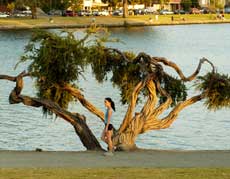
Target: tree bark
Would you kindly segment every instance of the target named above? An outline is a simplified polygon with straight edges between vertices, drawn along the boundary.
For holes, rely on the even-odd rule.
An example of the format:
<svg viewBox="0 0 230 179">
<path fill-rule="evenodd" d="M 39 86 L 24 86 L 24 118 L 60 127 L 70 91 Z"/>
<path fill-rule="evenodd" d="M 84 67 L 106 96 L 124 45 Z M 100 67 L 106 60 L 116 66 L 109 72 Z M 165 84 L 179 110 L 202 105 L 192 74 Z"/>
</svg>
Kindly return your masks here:
<svg viewBox="0 0 230 179">
<path fill-rule="evenodd" d="M 118 131 L 118 133 L 122 133 L 125 129 L 130 123 L 132 119 L 135 107 L 136 107 L 136 103 L 138 96 L 138 95 L 141 90 L 145 85 L 145 83 L 146 82 L 142 81 L 138 83 L 135 88 L 132 94 L 131 102 L 130 103 L 125 116 Z"/>
<path fill-rule="evenodd" d="M 205 62 L 209 63 L 211 65 L 212 69 L 212 73 L 216 72 L 215 71 L 215 68 L 212 62 L 211 63 L 208 59 L 204 58 L 200 59 L 199 63 L 197 67 L 197 68 L 194 73 L 187 77 L 186 78 L 182 71 L 174 62 L 170 61 L 165 58 L 161 57 L 152 57 L 152 60 L 155 62 L 156 61 L 164 64 L 165 65 L 170 67 L 174 69 L 183 81 L 190 81 L 194 80 L 194 79 L 199 73 L 201 69 L 202 64 Z"/>
<path fill-rule="evenodd" d="M 128 1 L 127 0 L 123 0 L 123 18 L 127 18 L 128 16 Z"/>
<path fill-rule="evenodd" d="M 36 3 L 34 4 L 30 7 L 31 9 L 32 20 L 33 19 L 37 19 L 37 7 Z"/>
<path fill-rule="evenodd" d="M 138 148 L 137 147 L 135 143 L 136 139 L 137 136 L 141 133 L 144 123 L 144 116 L 140 113 L 135 113 L 135 116 L 129 121 L 131 121 L 124 131 L 121 133 L 117 133 L 117 134 L 113 136 L 113 145 L 116 146 L 117 150 L 126 151 L 134 150 Z"/>
<path fill-rule="evenodd" d="M 34 98 L 22 95 L 21 96 L 21 92 L 23 88 L 23 77 L 27 76 L 29 75 L 23 72 L 16 77 L 13 77 L 5 75 L 0 75 L 0 79 L 3 79 L 12 81 L 16 82 L 16 86 L 12 91 L 9 97 L 9 100 L 10 104 L 22 103 L 25 105 L 36 107 L 41 107 L 41 106 L 45 107 L 63 119 L 71 124 L 74 128 L 81 141 L 88 151 L 89 150 L 102 150 L 100 144 L 89 128 L 86 123 L 85 117 L 77 113 L 71 113 L 68 111 L 61 108 L 60 106 L 53 102 L 49 100 Z"/>
<path fill-rule="evenodd" d="M 70 85 L 66 84 L 63 88 L 64 89 L 73 95 L 82 105 L 83 106 L 87 109 L 88 109 L 88 111 L 92 113 L 98 117 L 104 122 L 104 113 L 93 105 L 93 104 L 89 102 L 79 90 L 75 88 Z"/>
</svg>

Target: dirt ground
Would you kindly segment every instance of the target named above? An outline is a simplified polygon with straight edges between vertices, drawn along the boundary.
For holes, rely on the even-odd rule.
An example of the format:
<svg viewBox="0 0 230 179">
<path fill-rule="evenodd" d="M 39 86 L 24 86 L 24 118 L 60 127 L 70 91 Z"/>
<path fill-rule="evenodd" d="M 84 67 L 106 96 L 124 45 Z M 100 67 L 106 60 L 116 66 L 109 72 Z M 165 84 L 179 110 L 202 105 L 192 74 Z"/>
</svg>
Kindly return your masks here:
<svg viewBox="0 0 230 179">
<path fill-rule="evenodd" d="M 89 151 L 73 152 L 50 152 L 44 151 L 40 152 L 32 151 L 0 151 L 0 168 L 43 168 L 47 167 L 51 168 L 58 167 L 89 168 L 97 168 L 104 167 L 102 168 L 121 167 L 136 167 L 151 168 L 155 167 L 170 168 L 176 168 L 205 167 L 207 168 L 230 167 L 230 151 L 173 151 L 151 150 L 138 150 L 140 151 L 126 152 L 115 152 L 113 156 L 104 156 L 102 152 Z"/>
</svg>

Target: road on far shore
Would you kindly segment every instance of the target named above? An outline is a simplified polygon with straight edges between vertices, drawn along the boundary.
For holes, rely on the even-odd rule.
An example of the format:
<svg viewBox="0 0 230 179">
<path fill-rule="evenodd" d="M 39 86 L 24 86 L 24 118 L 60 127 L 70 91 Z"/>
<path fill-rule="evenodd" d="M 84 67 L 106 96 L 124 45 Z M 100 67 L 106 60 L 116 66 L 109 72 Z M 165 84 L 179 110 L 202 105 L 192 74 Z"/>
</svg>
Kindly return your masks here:
<svg viewBox="0 0 230 179">
<path fill-rule="evenodd" d="M 30 151 L 0 151 L 0 168 L 43 168 L 47 167 L 52 168 L 60 167 L 85 168 L 94 168 L 121 167 L 136 167 L 151 168 L 155 167 L 166 168 L 178 168 L 203 167 L 207 168 L 230 167 L 230 150 L 228 151 L 219 150 L 215 151 L 175 151 L 153 150 L 139 150 L 141 151 L 125 152 L 115 152 L 113 156 L 104 156 L 102 152 L 87 151 L 77 152 L 50 152 L 44 151 L 40 152 Z"/>
</svg>

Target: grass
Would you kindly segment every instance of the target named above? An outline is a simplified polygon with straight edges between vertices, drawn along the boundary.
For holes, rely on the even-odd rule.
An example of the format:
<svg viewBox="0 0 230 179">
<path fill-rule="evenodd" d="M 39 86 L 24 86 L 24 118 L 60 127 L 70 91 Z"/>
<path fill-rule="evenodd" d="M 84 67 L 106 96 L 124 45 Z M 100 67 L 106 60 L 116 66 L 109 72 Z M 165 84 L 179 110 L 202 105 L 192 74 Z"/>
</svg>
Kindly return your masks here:
<svg viewBox="0 0 230 179">
<path fill-rule="evenodd" d="M 173 168 L 168 169 L 148 168 L 111 168 L 87 169 L 65 168 L 39 168 L 11 169 L 5 168 L 0 170 L 0 179 L 141 179 L 184 179 L 230 179 L 230 169 L 224 168 L 219 169 L 217 168 L 209 169 L 211 168 L 177 168 L 173 169 Z"/>
<path fill-rule="evenodd" d="M 91 23 L 92 22 L 92 18 L 95 18 L 97 24 L 105 24 L 103 25 L 112 24 L 123 24 L 125 20 L 128 22 L 133 23 L 148 23 L 150 18 L 154 19 L 153 20 L 153 24 L 159 25 L 162 24 L 168 24 L 189 23 L 202 23 L 213 22 L 213 23 L 217 22 L 221 22 L 224 20 L 220 20 L 216 19 L 216 15 L 214 14 L 205 14 L 193 15 L 188 14 L 184 15 L 173 15 L 174 19 L 173 23 L 171 20 L 171 15 L 159 15 L 158 21 L 155 20 L 155 15 L 148 15 L 130 16 L 126 19 L 121 18 L 123 17 L 110 16 L 112 17 L 52 17 L 54 22 L 50 24 L 49 17 L 45 17 L 37 19 L 32 19 L 28 17 L 26 18 L 0 18 L 0 26 L 8 26 L 23 27 L 46 26 L 54 26 L 61 25 L 65 26 L 72 25 L 87 25 Z M 230 14 L 226 14 L 224 22 L 230 22 Z"/>
<path fill-rule="evenodd" d="M 174 19 L 174 22 L 171 20 L 172 15 L 159 15 L 158 17 L 158 21 L 155 21 L 155 15 L 140 16 L 136 16 L 135 19 L 138 20 L 136 19 L 142 20 L 146 20 L 146 21 L 151 17 L 153 19 L 153 23 L 162 24 L 168 23 L 176 23 L 178 22 L 185 23 L 208 22 L 212 21 L 213 22 L 220 22 L 224 20 L 219 20 L 217 19 L 215 14 L 186 14 L 184 15 L 173 15 Z M 226 14 L 225 16 L 225 20 L 223 21 L 229 21 L 230 19 L 230 14 Z M 132 18 L 134 17 L 130 17 L 128 18 Z"/>
</svg>

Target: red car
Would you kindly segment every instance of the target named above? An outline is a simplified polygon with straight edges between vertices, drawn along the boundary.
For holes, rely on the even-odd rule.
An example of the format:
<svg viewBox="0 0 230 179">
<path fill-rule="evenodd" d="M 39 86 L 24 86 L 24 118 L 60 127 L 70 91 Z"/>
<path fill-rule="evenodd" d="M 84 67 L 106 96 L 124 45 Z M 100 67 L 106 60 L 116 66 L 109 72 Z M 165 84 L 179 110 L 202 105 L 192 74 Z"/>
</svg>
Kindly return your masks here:
<svg viewBox="0 0 230 179">
<path fill-rule="evenodd" d="M 78 14 L 73 11 L 68 10 L 64 12 L 64 16 L 72 16 L 72 17 L 77 15 Z"/>
</svg>

